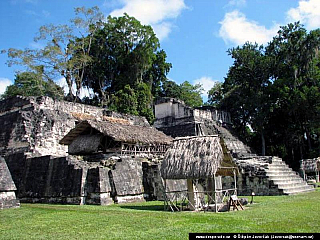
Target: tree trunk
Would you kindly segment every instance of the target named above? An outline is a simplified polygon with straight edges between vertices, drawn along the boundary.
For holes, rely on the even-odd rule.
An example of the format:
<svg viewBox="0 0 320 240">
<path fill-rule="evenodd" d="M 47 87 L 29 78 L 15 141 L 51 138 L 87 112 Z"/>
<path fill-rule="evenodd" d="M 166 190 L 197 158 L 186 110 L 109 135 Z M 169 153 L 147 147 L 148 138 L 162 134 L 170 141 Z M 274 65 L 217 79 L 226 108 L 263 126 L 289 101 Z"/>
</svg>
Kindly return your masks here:
<svg viewBox="0 0 320 240">
<path fill-rule="evenodd" d="M 265 138 L 262 130 L 261 133 L 261 155 L 264 156 L 265 156 L 266 152 L 265 147 L 266 149 L 265 142 Z"/>
<path fill-rule="evenodd" d="M 74 97 L 72 90 L 72 83 L 71 76 L 69 72 L 67 72 L 65 76 L 65 77 L 67 84 L 69 93 L 68 94 L 68 101 L 74 101 L 75 98 Z"/>
<path fill-rule="evenodd" d="M 303 150 L 303 137 L 302 137 L 299 142 L 300 157 L 300 160 L 304 159 Z"/>
<path fill-rule="evenodd" d="M 311 139 L 311 137 L 310 133 L 307 129 L 306 132 L 308 146 L 309 154 L 312 150 Z"/>
</svg>

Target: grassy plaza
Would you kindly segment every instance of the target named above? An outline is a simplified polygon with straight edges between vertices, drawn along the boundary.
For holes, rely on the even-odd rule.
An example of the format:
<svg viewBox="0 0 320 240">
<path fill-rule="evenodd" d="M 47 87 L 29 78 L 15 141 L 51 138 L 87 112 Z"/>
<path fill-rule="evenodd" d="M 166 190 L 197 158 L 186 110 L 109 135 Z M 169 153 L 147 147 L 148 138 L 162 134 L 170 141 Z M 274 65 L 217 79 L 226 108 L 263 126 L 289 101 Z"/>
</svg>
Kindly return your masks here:
<svg viewBox="0 0 320 240">
<path fill-rule="evenodd" d="M 201 232 L 208 233 L 219 232 L 264 233 L 277 233 L 320 232 L 320 193 L 319 188 L 311 193 L 289 196 L 255 196 L 253 205 L 246 205 L 245 211 L 234 211 L 221 213 L 205 212 L 171 212 L 163 211 L 163 202 L 157 201 L 129 204 L 121 204 L 106 206 L 90 206 L 34 204 L 23 204 L 17 209 L 8 209 L 0 211 L 0 239 L 188 239 L 188 232 Z"/>
</svg>

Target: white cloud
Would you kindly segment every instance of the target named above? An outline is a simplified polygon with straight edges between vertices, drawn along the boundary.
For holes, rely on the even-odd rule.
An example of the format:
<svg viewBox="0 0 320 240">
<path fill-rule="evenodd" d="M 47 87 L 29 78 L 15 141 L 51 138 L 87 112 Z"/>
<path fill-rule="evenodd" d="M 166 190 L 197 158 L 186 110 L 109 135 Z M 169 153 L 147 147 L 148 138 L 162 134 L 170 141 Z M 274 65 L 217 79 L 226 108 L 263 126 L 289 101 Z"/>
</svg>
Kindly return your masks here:
<svg viewBox="0 0 320 240">
<path fill-rule="evenodd" d="M 64 77 L 61 78 L 55 81 L 63 90 L 66 96 L 69 92 L 69 89 L 66 81 Z M 80 94 L 79 96 L 81 100 L 84 97 L 89 97 L 93 95 L 94 94 L 92 90 L 87 88 L 82 87 L 80 90 Z M 72 86 L 72 93 L 75 94 L 76 92 L 76 87 L 75 82 Z"/>
<path fill-rule="evenodd" d="M 308 0 L 310 1 L 300 0 L 297 8 L 291 8 L 287 13 L 287 20 L 290 22 L 295 22 L 299 21 L 304 24 L 307 29 L 311 30 L 320 27 L 320 1 L 318 0 Z"/>
<path fill-rule="evenodd" d="M 162 22 L 159 24 L 155 24 L 152 26 L 154 31 L 156 34 L 158 39 L 160 40 L 164 39 L 168 36 L 172 29 L 173 25 L 169 22 Z"/>
<path fill-rule="evenodd" d="M 202 77 L 198 79 L 192 81 L 192 84 L 199 84 L 199 82 L 202 86 L 204 90 L 204 91 L 202 95 L 202 96 L 204 99 L 206 101 L 208 97 L 208 92 L 218 81 L 219 80 L 214 80 L 210 77 L 205 76 L 203 77 Z"/>
<path fill-rule="evenodd" d="M 66 95 L 68 92 L 69 92 L 67 83 L 64 77 L 61 78 L 57 80 L 56 81 L 56 82 L 63 90 Z"/>
<path fill-rule="evenodd" d="M 244 14 L 236 10 L 226 13 L 223 20 L 219 22 L 221 25 L 219 32 L 219 36 L 227 43 L 232 44 L 239 45 L 243 44 L 248 41 L 253 43 L 257 42 L 259 44 L 265 44 L 272 39 L 273 36 L 275 36 L 280 26 L 276 24 L 269 29 L 262 25 L 254 21 L 247 19 Z"/>
<path fill-rule="evenodd" d="M 147 25 L 151 25 L 160 40 L 166 38 L 171 31 L 173 24 L 169 20 L 175 19 L 180 15 L 182 10 L 186 8 L 184 0 L 136 0 L 121 0 L 124 6 L 111 12 L 110 15 L 118 17 L 123 15 L 124 12 L 138 19 L 142 24 Z"/>
<path fill-rule="evenodd" d="M 6 89 L 6 87 L 14 83 L 9 79 L 5 78 L 0 78 L 0 95 L 4 93 Z"/>
<path fill-rule="evenodd" d="M 228 6 L 234 6 L 238 7 L 246 5 L 246 0 L 230 0 L 227 5 Z"/>
</svg>

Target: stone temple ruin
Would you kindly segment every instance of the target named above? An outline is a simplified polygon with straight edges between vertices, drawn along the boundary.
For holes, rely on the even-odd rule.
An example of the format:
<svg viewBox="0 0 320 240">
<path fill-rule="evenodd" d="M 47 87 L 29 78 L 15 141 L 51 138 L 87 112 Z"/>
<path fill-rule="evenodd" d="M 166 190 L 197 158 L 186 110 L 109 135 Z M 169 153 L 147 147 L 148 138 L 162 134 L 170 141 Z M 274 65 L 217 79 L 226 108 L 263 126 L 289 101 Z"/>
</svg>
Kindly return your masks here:
<svg viewBox="0 0 320 240">
<path fill-rule="evenodd" d="M 144 118 L 107 111 L 101 108 L 62 101 L 56 101 L 47 97 L 14 97 L 0 102 L 0 153 L 5 159 L 17 188 L 17 195 L 21 202 L 84 204 L 99 204 L 104 205 L 116 202 L 142 201 L 163 198 L 163 184 L 160 176 L 158 163 L 172 138 L 153 128 L 149 124 Z M 176 188 L 185 188 L 185 182 L 177 180 L 169 183 L 166 187 L 172 190 Z"/>
<path fill-rule="evenodd" d="M 217 134 L 222 138 L 227 149 L 230 153 L 239 170 L 239 174 L 237 178 L 237 191 L 239 195 L 249 195 L 253 192 L 257 195 L 272 195 L 293 194 L 310 191 L 314 190 L 312 186 L 308 186 L 302 178 L 279 158 L 274 156 L 258 156 L 251 151 L 251 149 L 242 142 L 232 133 L 231 127 L 231 118 L 229 113 L 217 110 L 209 107 L 203 108 L 193 109 L 187 106 L 181 101 L 170 98 L 164 98 L 157 102 L 155 106 L 155 112 L 156 120 L 154 125 L 156 128 L 173 137 L 190 136 L 213 135 Z M 233 179 L 229 177 L 222 177 L 222 185 L 226 188 L 232 188 L 233 183 Z"/>
<path fill-rule="evenodd" d="M 21 202 L 84 204 L 96 204 L 105 205 L 113 203 L 152 200 L 156 199 L 163 200 L 165 191 L 179 191 L 187 189 L 187 181 L 182 179 L 172 179 L 164 181 L 160 174 L 160 166 L 165 153 L 172 143 L 173 137 L 219 135 L 220 139 L 224 142 L 223 146 L 231 155 L 233 161 L 239 170 L 237 178 L 237 189 L 239 195 L 250 195 L 253 190 L 257 195 L 269 195 L 290 194 L 314 190 L 280 159 L 276 157 L 263 157 L 253 154 L 250 149 L 235 137 L 229 129 L 231 119 L 228 113 L 208 108 L 193 109 L 186 106 L 183 102 L 165 98 L 155 104 L 156 121 L 152 128 L 145 118 L 112 112 L 102 108 L 75 103 L 54 100 L 47 97 L 21 97 L 17 96 L 0 102 L 0 154 L 5 160 L 16 187 L 16 195 Z M 226 188 L 233 187 L 234 182 L 232 177 L 224 176 L 221 184 Z"/>
</svg>

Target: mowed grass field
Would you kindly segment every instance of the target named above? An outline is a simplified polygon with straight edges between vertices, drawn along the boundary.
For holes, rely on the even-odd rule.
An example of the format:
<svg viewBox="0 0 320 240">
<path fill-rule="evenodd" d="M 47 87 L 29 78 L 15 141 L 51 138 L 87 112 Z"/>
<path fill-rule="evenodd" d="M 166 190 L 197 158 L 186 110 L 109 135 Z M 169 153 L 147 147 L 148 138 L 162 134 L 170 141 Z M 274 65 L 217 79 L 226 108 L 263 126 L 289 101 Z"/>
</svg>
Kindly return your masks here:
<svg viewBox="0 0 320 240">
<path fill-rule="evenodd" d="M 273 196 L 255 197 L 253 205 L 247 205 L 245 210 L 220 213 L 205 212 L 169 212 L 163 211 L 163 201 L 129 204 L 123 204 L 107 206 L 90 206 L 31 204 L 21 204 L 20 209 L 6 209 L 0 211 L 0 239 L 188 239 L 188 232 L 203 232 L 207 233 L 216 232 L 281 233 L 287 232 L 292 233 L 303 232 L 320 233 L 320 192 L 318 188 L 315 192 L 291 196 Z"/>
</svg>

